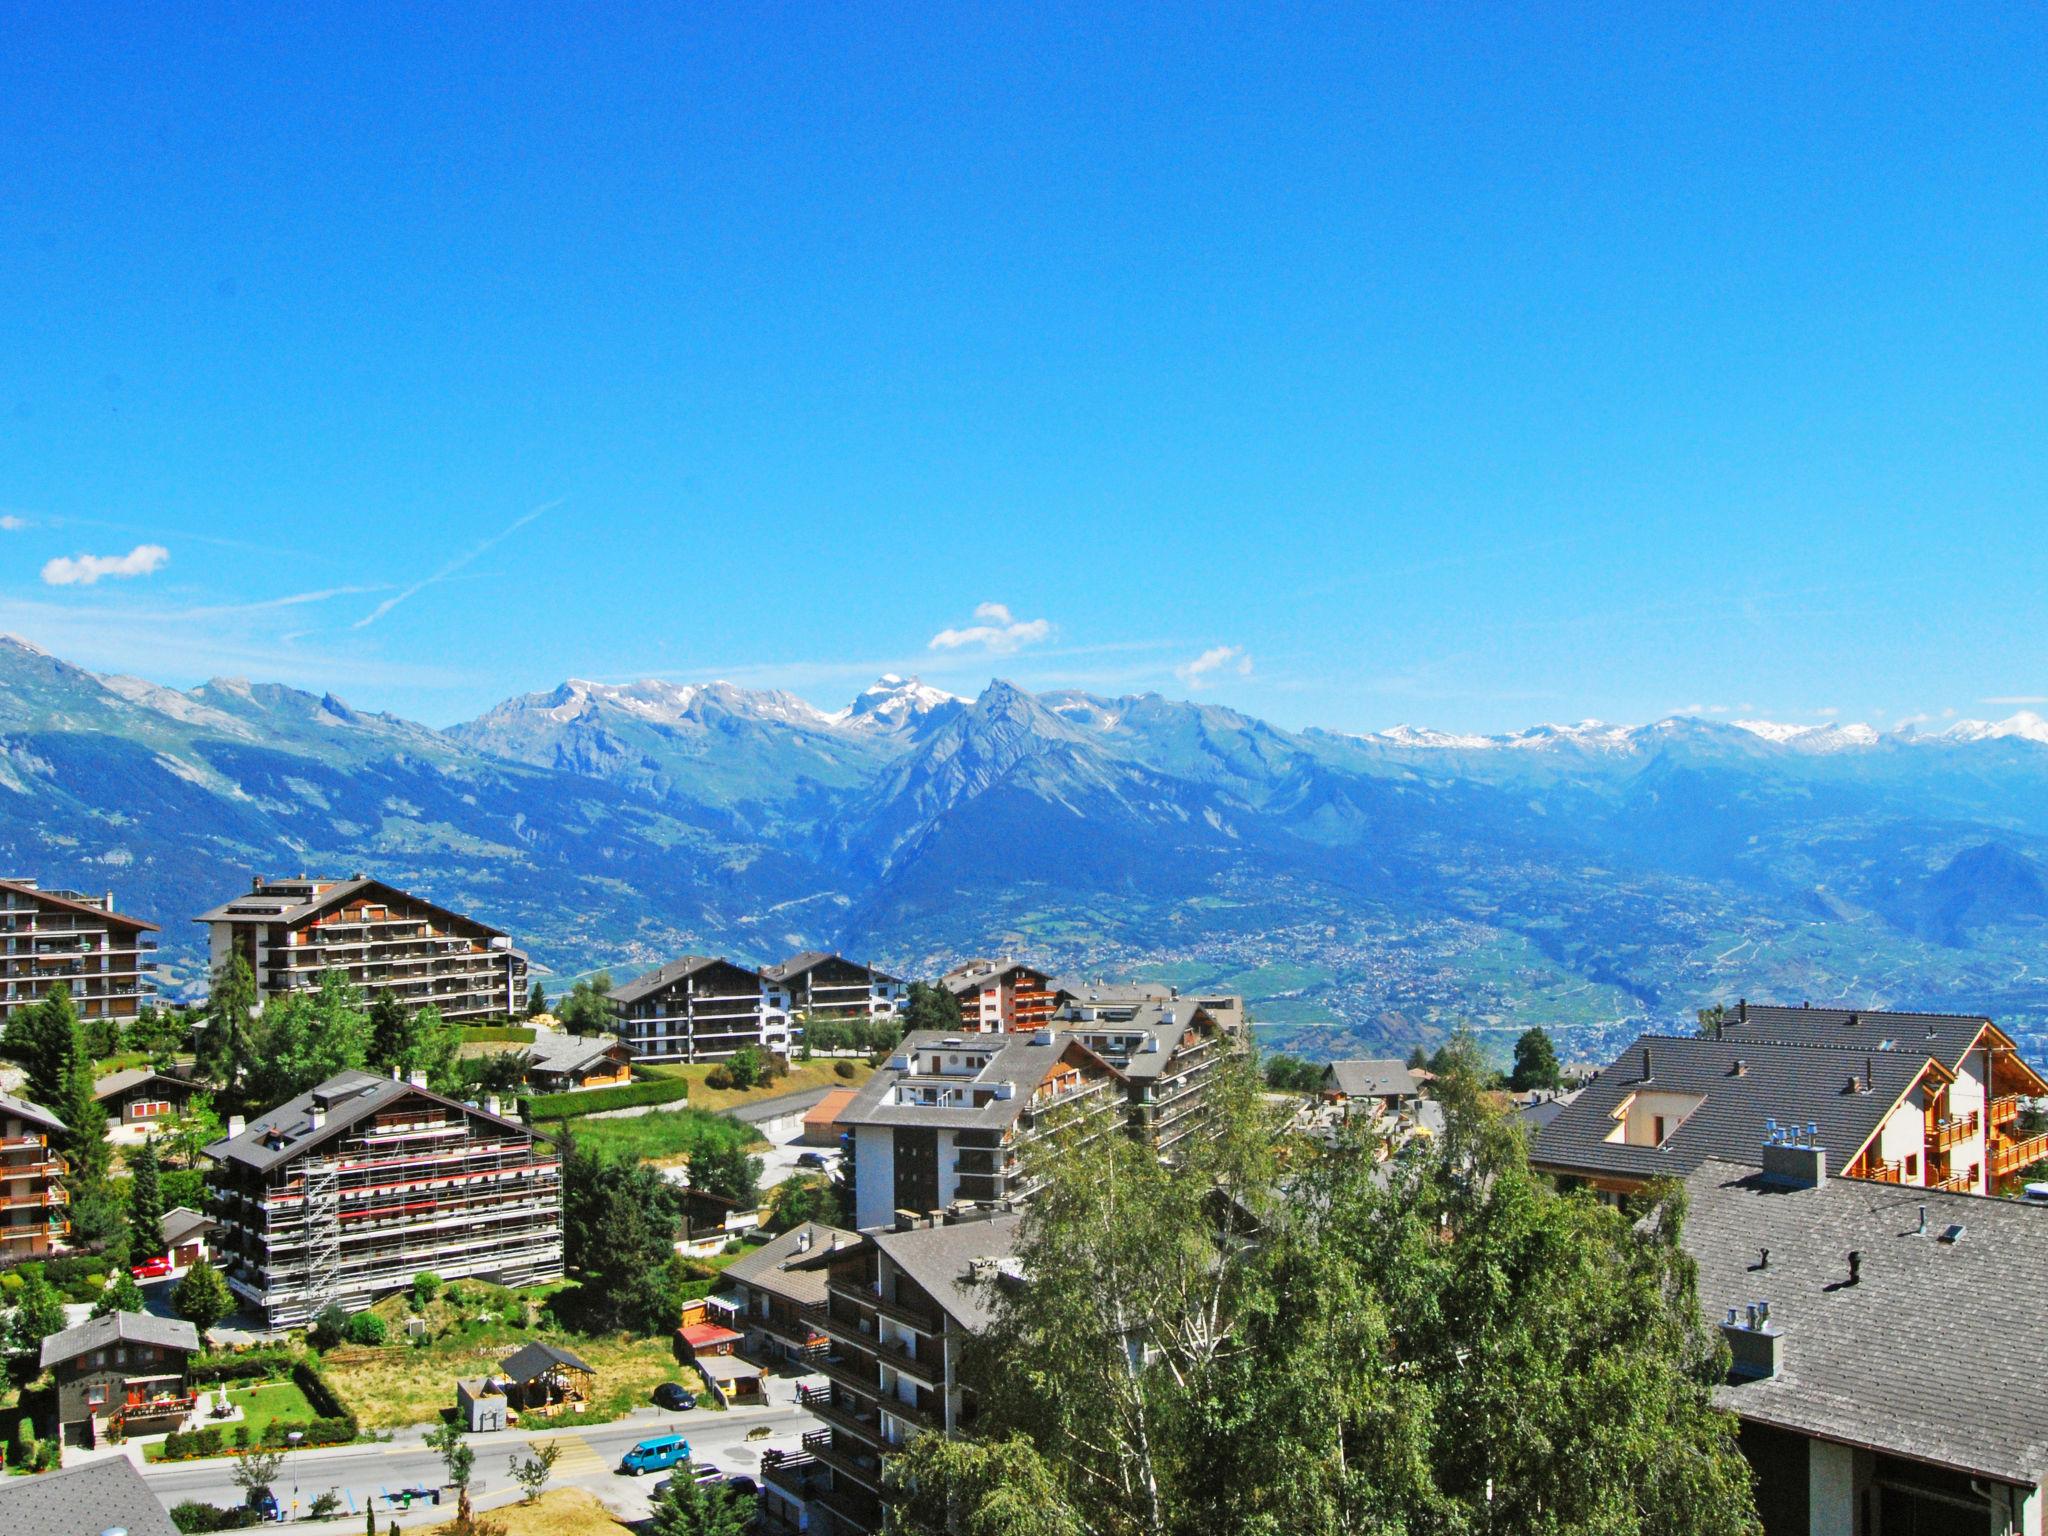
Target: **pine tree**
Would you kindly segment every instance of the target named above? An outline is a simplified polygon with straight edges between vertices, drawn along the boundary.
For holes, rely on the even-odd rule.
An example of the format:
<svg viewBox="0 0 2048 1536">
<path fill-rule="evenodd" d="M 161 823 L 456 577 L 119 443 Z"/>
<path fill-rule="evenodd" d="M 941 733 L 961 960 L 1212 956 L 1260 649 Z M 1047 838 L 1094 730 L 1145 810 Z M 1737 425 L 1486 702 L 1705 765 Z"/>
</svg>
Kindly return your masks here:
<svg viewBox="0 0 2048 1536">
<path fill-rule="evenodd" d="M 526 1015 L 530 1018 L 546 1013 L 548 1008 L 548 998 L 542 983 L 537 979 L 531 983 L 526 1006 Z"/>
<path fill-rule="evenodd" d="M 63 1299 L 44 1277 L 41 1264 L 22 1266 L 23 1284 L 16 1297 L 15 1309 L 9 1328 L 9 1346 L 16 1359 L 38 1359 L 42 1339 L 63 1330 L 65 1323 Z"/>
<path fill-rule="evenodd" d="M 207 1259 L 202 1257 L 190 1267 L 173 1292 L 172 1303 L 177 1314 L 193 1324 L 204 1344 L 211 1328 L 234 1311 L 235 1302 L 222 1276 Z"/>
<path fill-rule="evenodd" d="M 32 1010 L 26 1047 L 30 1098 L 60 1112 L 81 1044 L 77 1015 L 67 985 L 57 982 Z"/>
<path fill-rule="evenodd" d="M 411 1038 L 411 1020 L 403 1004 L 389 990 L 379 992 L 369 1006 L 370 1032 L 368 1061 L 371 1066 L 386 1069 L 398 1063 Z"/>
<path fill-rule="evenodd" d="M 905 1022 L 908 1030 L 936 1030 L 955 1032 L 962 1027 L 963 1018 L 958 1000 L 951 991 L 941 985 L 919 981 L 912 983 L 908 989 Z"/>
<path fill-rule="evenodd" d="M 1531 1027 L 1518 1038 L 1514 1050 L 1514 1063 L 1510 1084 L 1516 1090 L 1556 1089 L 1561 1081 L 1561 1072 L 1552 1042 L 1546 1032 L 1539 1027 Z"/>
<path fill-rule="evenodd" d="M 239 1103 L 239 1091 L 251 1067 L 253 1055 L 253 1017 L 259 1002 L 254 977 L 246 960 L 238 953 L 214 974 L 198 1056 L 199 1067 L 220 1087 L 229 1102 Z"/>
<path fill-rule="evenodd" d="M 159 1254 L 163 1251 L 162 1222 L 164 1207 L 160 1179 L 160 1165 L 154 1142 L 147 1141 L 128 1156 L 128 1166 L 130 1174 L 129 1205 L 130 1261 Z"/>
</svg>

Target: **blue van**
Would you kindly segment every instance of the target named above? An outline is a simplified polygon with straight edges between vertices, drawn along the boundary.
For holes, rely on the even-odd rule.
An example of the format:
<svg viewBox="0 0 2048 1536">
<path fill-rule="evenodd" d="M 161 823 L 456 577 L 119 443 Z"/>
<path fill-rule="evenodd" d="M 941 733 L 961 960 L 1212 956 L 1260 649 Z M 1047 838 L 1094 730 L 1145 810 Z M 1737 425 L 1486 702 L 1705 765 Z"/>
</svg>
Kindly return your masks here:
<svg viewBox="0 0 2048 1536">
<path fill-rule="evenodd" d="M 691 1458 L 691 1449 L 688 1440 L 678 1434 L 653 1438 L 639 1442 L 625 1453 L 620 1464 L 620 1470 L 629 1475 L 637 1476 L 649 1471 L 664 1470 Z"/>
</svg>

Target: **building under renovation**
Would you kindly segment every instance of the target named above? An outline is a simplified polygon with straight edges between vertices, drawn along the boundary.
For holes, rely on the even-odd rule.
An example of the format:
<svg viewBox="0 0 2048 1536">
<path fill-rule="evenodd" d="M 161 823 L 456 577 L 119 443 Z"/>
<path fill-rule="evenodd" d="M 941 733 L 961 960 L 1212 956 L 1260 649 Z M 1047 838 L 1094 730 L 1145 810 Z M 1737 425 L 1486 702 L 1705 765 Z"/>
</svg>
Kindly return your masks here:
<svg viewBox="0 0 2048 1536">
<path fill-rule="evenodd" d="M 561 1162 L 552 1147 L 497 1111 L 495 1099 L 479 1110 L 431 1092 L 419 1080 L 399 1081 L 352 1069 L 246 1123 L 231 1122 L 229 1136 L 211 1145 L 215 1256 L 235 1294 L 262 1311 L 272 1328 L 302 1325 L 333 1301 L 352 1311 L 406 1286 L 422 1271 L 520 1286 L 562 1278 Z"/>
</svg>

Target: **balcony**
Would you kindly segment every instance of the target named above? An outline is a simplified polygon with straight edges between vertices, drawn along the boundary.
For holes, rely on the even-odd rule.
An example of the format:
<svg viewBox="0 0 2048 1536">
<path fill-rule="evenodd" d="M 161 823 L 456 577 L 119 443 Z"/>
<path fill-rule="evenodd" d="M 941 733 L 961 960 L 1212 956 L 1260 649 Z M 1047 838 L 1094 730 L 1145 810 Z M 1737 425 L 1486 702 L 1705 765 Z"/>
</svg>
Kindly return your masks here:
<svg viewBox="0 0 2048 1536">
<path fill-rule="evenodd" d="M 807 1409 L 823 1423 L 861 1443 L 878 1449 L 884 1438 L 878 1414 L 871 1412 L 863 1414 L 851 1402 L 837 1402 L 829 1400 L 807 1402 Z"/>
<path fill-rule="evenodd" d="M 1862 1174 L 1852 1175 L 1869 1181 L 1892 1184 L 1900 1184 L 1904 1182 L 1902 1160 L 1893 1160 L 1886 1162 L 1866 1162 Z"/>
<path fill-rule="evenodd" d="M 872 1450 L 858 1449 L 851 1443 L 841 1444 L 838 1431 L 813 1431 L 802 1436 L 802 1448 L 837 1475 L 842 1475 L 878 1494 L 881 1490 L 882 1458 Z"/>
<path fill-rule="evenodd" d="M 835 1358 L 828 1358 L 812 1362 L 810 1368 L 836 1385 L 871 1398 L 878 1398 L 881 1394 L 879 1378 L 872 1361 L 864 1357 L 857 1362 Z"/>
<path fill-rule="evenodd" d="M 1926 1144 L 1930 1153 L 1944 1151 L 1977 1135 L 1980 1127 L 1980 1114 L 1974 1110 L 1965 1116 L 1951 1117 L 1937 1122 L 1927 1131 Z"/>
<path fill-rule="evenodd" d="M 1997 1096 L 1992 1100 L 1990 1110 L 1990 1124 L 1995 1128 L 2008 1124 L 2017 1119 L 2021 1106 L 2022 1096 L 2018 1094 L 2010 1094 Z"/>
<path fill-rule="evenodd" d="M 1992 1175 L 1994 1179 L 2002 1179 L 2017 1173 L 2048 1156 L 2048 1133 L 2008 1143 L 1994 1150 L 1992 1156 Z"/>
<path fill-rule="evenodd" d="M 1930 1187 L 1946 1192 L 1973 1193 L 1976 1187 L 1968 1172 L 1945 1177 L 1933 1183 Z"/>
<path fill-rule="evenodd" d="M 927 1335 L 937 1335 L 943 1331 L 943 1321 L 937 1310 L 882 1297 L 865 1286 L 833 1277 L 827 1281 L 828 1291 Z"/>
</svg>

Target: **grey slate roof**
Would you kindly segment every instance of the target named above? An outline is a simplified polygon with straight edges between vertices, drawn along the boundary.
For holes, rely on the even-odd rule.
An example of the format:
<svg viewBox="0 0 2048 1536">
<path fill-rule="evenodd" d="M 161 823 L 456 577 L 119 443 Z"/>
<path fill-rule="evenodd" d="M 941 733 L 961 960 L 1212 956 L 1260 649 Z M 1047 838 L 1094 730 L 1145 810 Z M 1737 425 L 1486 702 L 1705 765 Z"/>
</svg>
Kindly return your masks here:
<svg viewBox="0 0 2048 1536">
<path fill-rule="evenodd" d="M 747 967 L 712 956 L 688 955 L 645 973 L 628 983 L 614 988 L 610 995 L 613 1003 L 623 1005 L 634 1003 L 654 995 L 699 972 L 720 964 L 732 964 L 735 969 L 757 975 Z"/>
<path fill-rule="evenodd" d="M 1953 1072 L 1986 1029 L 1997 1028 L 1987 1016 L 1743 1004 L 1720 1027 L 1720 1037 L 1901 1051 L 1933 1057 Z"/>
<path fill-rule="evenodd" d="M 939 983 L 957 996 L 975 993 L 1015 972 L 1025 971 L 1035 976 L 1046 976 L 1044 972 L 1021 961 L 1003 959 L 994 961 L 978 960 L 964 962 L 945 973 Z"/>
<path fill-rule="evenodd" d="M 104 1099 L 153 1080 L 160 1080 L 180 1090 L 190 1090 L 194 1085 L 186 1079 L 167 1073 L 161 1073 L 149 1068 L 128 1068 L 96 1079 L 94 1083 L 94 1095 L 96 1099 Z"/>
<path fill-rule="evenodd" d="M 1846 1167 L 1903 1095 L 1929 1066 L 1930 1058 L 1905 1052 L 1706 1038 L 1641 1036 L 1536 1136 L 1531 1156 L 1542 1167 L 1636 1178 L 1683 1177 L 1709 1156 L 1759 1164 L 1768 1119 L 1803 1127 L 1812 1122 L 1834 1168 Z M 1656 1147 L 1622 1145 L 1604 1140 L 1616 1125 L 1612 1112 L 1638 1090 L 1701 1095 L 1705 1101 Z M 1872 1086 L 1869 1092 L 1846 1091 L 1851 1077 L 1862 1083 L 1867 1070 Z M 1643 1080 L 1644 1052 L 1651 1054 L 1652 1077 Z"/>
<path fill-rule="evenodd" d="M 40 1361 L 43 1369 L 117 1342 L 137 1342 L 196 1353 L 200 1346 L 195 1326 L 181 1319 L 164 1318 L 148 1313 L 119 1312 L 89 1321 L 42 1339 Z"/>
<path fill-rule="evenodd" d="M 1757 1422 L 2029 1487 L 2048 1477 L 2048 1345 L 2035 1278 L 2048 1266 L 2048 1209 L 1989 1197 L 1837 1179 L 1815 1188 L 1771 1187 L 1755 1168 L 1709 1159 L 1686 1180 L 1690 1201 L 1682 1242 L 1699 1263 L 1699 1302 L 1712 1323 L 1730 1308 L 1765 1299 L 1782 1337 L 1777 1375 L 1722 1387 L 1720 1404 Z M 1862 1254 L 1859 1283 L 1847 1286 L 1847 1252 Z M 1938 1238 L 1952 1223 L 1968 1229 L 1953 1245 Z M 1924 1204 L 1928 1233 L 1914 1236 Z M 1768 1247 L 1769 1269 L 1755 1268 Z"/>
<path fill-rule="evenodd" d="M 577 1036 L 550 1030 L 537 1030 L 532 1044 L 526 1048 L 530 1057 L 530 1068 L 548 1072 L 565 1073 L 577 1071 L 602 1059 L 622 1043 L 616 1035 Z"/>
<path fill-rule="evenodd" d="M 1353 1097 L 1413 1096 L 1419 1092 L 1419 1086 L 1410 1068 L 1402 1060 L 1390 1058 L 1336 1061 L 1329 1064 L 1325 1076 L 1325 1088 Z"/>
<path fill-rule="evenodd" d="M 1072 1037 L 1053 1034 L 1049 1043 L 1040 1043 L 1044 1031 L 953 1035 L 940 1031 L 919 1031 L 908 1034 L 892 1056 L 892 1061 L 953 1039 L 961 1052 L 992 1055 L 988 1065 L 978 1075 L 917 1076 L 885 1065 L 863 1084 L 838 1118 L 841 1126 L 877 1125 L 999 1130 L 1009 1126 L 1030 1106 L 1031 1092 L 1070 1048 L 1100 1063 L 1101 1059 Z M 978 1107 L 940 1107 L 893 1103 L 896 1085 L 907 1080 L 951 1086 L 1014 1084 L 1014 1096 L 994 1099 Z M 1118 1071 L 1101 1062 L 1105 1069 L 1120 1078 Z"/>
<path fill-rule="evenodd" d="M 11 1095 L 0 1094 L 0 1121 L 12 1115 L 27 1123 L 41 1125 L 49 1132 L 62 1133 L 66 1128 L 60 1118 L 47 1109 Z"/>
<path fill-rule="evenodd" d="M 826 1300 L 826 1269 L 815 1266 L 797 1268 L 792 1265 L 832 1251 L 835 1244 L 848 1251 L 860 1241 L 858 1233 L 807 1221 L 783 1233 L 727 1267 L 725 1277 L 802 1305 L 823 1307 Z M 806 1251 L 802 1246 L 807 1236 L 811 1245 Z"/>
<path fill-rule="evenodd" d="M 289 1161 L 334 1138 L 369 1115 L 407 1095 L 422 1095 L 474 1118 L 485 1120 L 521 1134 L 528 1134 L 527 1127 L 405 1082 L 351 1068 L 335 1075 L 313 1089 L 259 1115 L 251 1116 L 242 1135 L 224 1138 L 204 1148 L 206 1155 L 218 1161 L 235 1161 L 262 1173 Z M 326 1105 L 325 1125 L 314 1130 L 309 1117 L 317 1099 Z M 284 1134 L 284 1145 L 275 1148 L 266 1143 L 266 1134 L 273 1126 Z"/>
<path fill-rule="evenodd" d="M 160 1221 L 160 1234 L 167 1250 L 190 1237 L 203 1234 L 214 1229 L 218 1224 L 214 1219 L 189 1207 L 178 1206 L 166 1211 Z"/>
<path fill-rule="evenodd" d="M 31 1536 L 96 1536 L 113 1529 L 123 1529 L 131 1536 L 178 1536 L 166 1509 L 125 1456 L 112 1456 L 68 1469 L 35 1476 L 0 1478 L 0 1529 Z"/>
<path fill-rule="evenodd" d="M 972 1282 L 968 1275 L 973 1261 L 982 1257 L 1013 1262 L 1022 1218 L 1018 1213 L 1008 1213 L 907 1231 L 877 1230 L 865 1234 L 906 1273 L 957 1323 L 971 1332 L 985 1326 L 993 1312 L 994 1284 Z"/>
<path fill-rule="evenodd" d="M 1090 1019 L 1055 1017 L 1051 1028 L 1078 1036 L 1147 1036 L 1155 1043 L 1154 1049 L 1136 1048 L 1126 1053 L 1105 1049 L 1097 1052 L 1128 1079 L 1143 1080 L 1161 1075 L 1175 1058 L 1181 1038 L 1202 1005 L 1191 1000 L 1164 998 L 1117 1004 L 1109 1016 Z M 1226 1027 L 1216 1019 L 1219 1029 Z"/>
<path fill-rule="evenodd" d="M 79 893 L 47 889 L 35 885 L 0 879 L 0 892 L 15 894 L 37 902 L 119 926 L 155 932 L 160 930 L 159 924 L 117 912 L 76 898 Z"/>
</svg>

